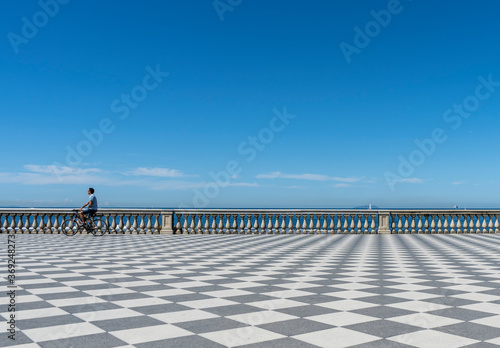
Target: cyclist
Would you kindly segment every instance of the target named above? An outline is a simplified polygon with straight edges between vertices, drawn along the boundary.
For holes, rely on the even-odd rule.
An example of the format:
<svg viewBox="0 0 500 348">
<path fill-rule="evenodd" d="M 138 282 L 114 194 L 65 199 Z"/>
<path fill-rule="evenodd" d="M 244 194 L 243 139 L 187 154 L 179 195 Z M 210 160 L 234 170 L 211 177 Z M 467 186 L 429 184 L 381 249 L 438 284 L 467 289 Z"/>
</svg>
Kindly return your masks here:
<svg viewBox="0 0 500 348">
<path fill-rule="evenodd" d="M 89 187 L 88 192 L 89 198 L 87 203 L 82 206 L 79 211 L 79 216 L 82 223 L 86 222 L 86 217 L 84 216 L 96 213 L 98 209 L 97 199 L 94 194 L 94 189 Z"/>
</svg>

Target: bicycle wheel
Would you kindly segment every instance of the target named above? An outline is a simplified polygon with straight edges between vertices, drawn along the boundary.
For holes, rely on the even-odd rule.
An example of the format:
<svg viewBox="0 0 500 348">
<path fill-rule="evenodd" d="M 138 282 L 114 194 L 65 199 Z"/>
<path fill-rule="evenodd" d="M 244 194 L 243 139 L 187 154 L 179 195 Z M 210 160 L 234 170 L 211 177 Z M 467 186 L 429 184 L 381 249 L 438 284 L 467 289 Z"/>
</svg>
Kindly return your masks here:
<svg viewBox="0 0 500 348">
<path fill-rule="evenodd" d="M 103 217 L 94 217 L 93 222 L 93 228 L 92 232 L 94 236 L 101 236 L 108 232 L 109 229 L 108 224 L 105 218 Z"/>
<path fill-rule="evenodd" d="M 61 228 L 63 233 L 68 236 L 73 236 L 81 232 L 81 227 L 72 219 L 67 219 L 61 224 Z"/>
</svg>

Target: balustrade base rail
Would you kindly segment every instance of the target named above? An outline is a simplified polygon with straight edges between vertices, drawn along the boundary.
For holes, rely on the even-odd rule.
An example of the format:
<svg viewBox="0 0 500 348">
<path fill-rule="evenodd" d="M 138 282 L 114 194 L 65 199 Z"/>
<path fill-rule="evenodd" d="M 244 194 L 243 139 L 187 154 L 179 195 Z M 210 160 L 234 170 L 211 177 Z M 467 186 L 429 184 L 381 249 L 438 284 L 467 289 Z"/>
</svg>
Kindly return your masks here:
<svg viewBox="0 0 500 348">
<path fill-rule="evenodd" d="M 203 209 L 181 210 L 137 209 L 100 209 L 97 214 L 104 217 L 109 225 L 111 234 L 446 234 L 469 233 L 500 233 L 500 210 L 343 210 L 339 209 L 329 210 L 290 210 L 268 209 L 259 210 L 239 209 Z M 41 234 L 61 234 L 61 222 L 73 214 L 70 209 L 0 209 L 0 233 Z"/>
</svg>

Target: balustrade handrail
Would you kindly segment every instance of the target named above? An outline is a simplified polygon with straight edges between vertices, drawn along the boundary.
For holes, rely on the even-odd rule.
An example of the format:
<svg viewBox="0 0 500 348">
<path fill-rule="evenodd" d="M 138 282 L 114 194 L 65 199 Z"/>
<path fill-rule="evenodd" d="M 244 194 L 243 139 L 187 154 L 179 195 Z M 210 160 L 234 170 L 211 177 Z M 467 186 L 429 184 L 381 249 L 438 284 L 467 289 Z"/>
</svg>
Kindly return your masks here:
<svg viewBox="0 0 500 348">
<path fill-rule="evenodd" d="M 356 233 L 360 234 L 373 233 L 500 233 L 500 209 L 346 209 L 244 209 L 240 208 L 224 209 L 172 209 L 150 208 L 100 208 L 98 212 L 108 220 L 112 233 L 279 233 Z M 72 208 L 0 208 L 0 233 L 61 233 L 60 226 L 63 220 L 73 214 Z"/>
</svg>

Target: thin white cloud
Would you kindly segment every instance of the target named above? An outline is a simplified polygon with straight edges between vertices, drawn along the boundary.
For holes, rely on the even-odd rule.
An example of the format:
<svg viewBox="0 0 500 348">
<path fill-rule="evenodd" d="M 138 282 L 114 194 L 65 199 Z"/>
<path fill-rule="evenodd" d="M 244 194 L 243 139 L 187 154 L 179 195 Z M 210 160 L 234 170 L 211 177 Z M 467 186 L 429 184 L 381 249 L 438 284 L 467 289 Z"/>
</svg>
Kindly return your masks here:
<svg viewBox="0 0 500 348">
<path fill-rule="evenodd" d="M 91 173 L 97 173 L 102 171 L 96 168 L 85 168 L 87 169 L 73 167 L 54 165 L 35 165 L 29 164 L 22 167 L 30 172 L 37 173 L 44 173 L 56 175 L 85 175 Z"/>
<path fill-rule="evenodd" d="M 154 168 L 139 167 L 127 173 L 127 174 L 137 176 L 141 176 L 164 177 L 182 177 L 187 176 L 184 174 L 180 171 L 175 169 L 163 168 L 154 167 Z"/>
<path fill-rule="evenodd" d="M 334 187 L 338 188 L 342 188 L 351 187 L 351 185 L 346 183 L 337 183 L 339 184 L 335 184 Z"/>
<path fill-rule="evenodd" d="M 279 172 L 273 172 L 269 174 L 258 174 L 255 178 L 262 179 L 295 179 L 299 180 L 320 181 L 334 181 L 350 183 L 357 182 L 363 178 L 353 177 L 334 177 L 325 175 L 305 173 L 306 174 L 290 174 L 284 173 L 277 171 Z"/>
<path fill-rule="evenodd" d="M 455 181 L 450 184 L 455 185 L 462 185 L 466 183 L 462 181 L 461 181 Z"/>
<path fill-rule="evenodd" d="M 402 183 L 419 184 L 423 184 L 424 182 L 424 180 L 419 178 L 413 177 L 415 178 L 405 178 L 401 180 Z"/>
<path fill-rule="evenodd" d="M 144 178 L 145 174 L 141 174 L 142 178 L 134 178 L 126 173 L 109 172 L 96 168 L 83 168 L 52 165 L 37 165 L 29 164 L 22 167 L 27 171 L 19 172 L 0 172 L 0 184 L 7 184 L 34 185 L 66 185 L 119 186 L 131 186 L 142 187 L 157 190 L 164 190 L 181 189 L 197 187 L 201 187 L 204 183 L 196 182 L 170 181 L 166 182 L 158 181 L 158 177 L 178 177 L 180 172 L 175 170 L 165 171 L 160 170 L 146 171 L 139 170 L 138 173 L 143 173 L 156 174 L 154 178 Z M 154 169 L 163 169 L 161 168 L 151 168 Z"/>
</svg>

